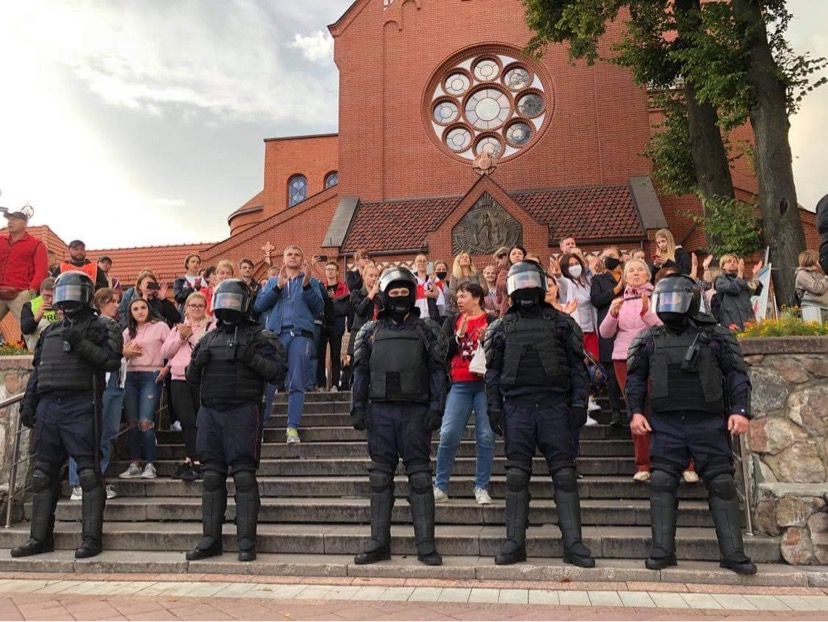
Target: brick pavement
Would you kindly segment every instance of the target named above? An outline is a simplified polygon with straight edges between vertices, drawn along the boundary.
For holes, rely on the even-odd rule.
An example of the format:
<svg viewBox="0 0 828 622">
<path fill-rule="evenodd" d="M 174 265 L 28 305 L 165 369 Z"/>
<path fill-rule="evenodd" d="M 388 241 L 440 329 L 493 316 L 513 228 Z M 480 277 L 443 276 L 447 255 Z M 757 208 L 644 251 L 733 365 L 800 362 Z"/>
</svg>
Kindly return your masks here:
<svg viewBox="0 0 828 622">
<path fill-rule="evenodd" d="M 607 583 L 574 583 L 428 580 L 243 576 L 232 575 L 174 576 L 111 574 L 80 577 L 76 574 L 0 573 L 0 620 L 60 619 L 71 620 L 322 620 L 436 620 L 441 619 L 476 620 L 542 619 L 557 620 L 667 620 L 690 619 L 766 620 L 828 620 L 828 588 L 742 586 L 621 582 Z"/>
</svg>

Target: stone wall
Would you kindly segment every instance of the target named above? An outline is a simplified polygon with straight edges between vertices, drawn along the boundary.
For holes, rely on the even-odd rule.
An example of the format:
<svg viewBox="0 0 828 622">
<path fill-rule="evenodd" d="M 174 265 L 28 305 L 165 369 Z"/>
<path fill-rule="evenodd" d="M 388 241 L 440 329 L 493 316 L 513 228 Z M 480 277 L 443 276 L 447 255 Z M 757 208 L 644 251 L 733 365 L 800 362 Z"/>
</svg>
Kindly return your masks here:
<svg viewBox="0 0 828 622">
<path fill-rule="evenodd" d="M 781 535 L 781 550 L 783 558 L 791 564 L 828 564 L 828 415 L 828 337 L 793 337 L 742 340 L 742 345 L 749 368 L 753 390 L 753 410 L 755 417 L 751 422 L 749 443 L 753 476 L 754 512 L 758 530 L 771 535 Z"/>
<path fill-rule="evenodd" d="M 9 480 L 12 462 L 14 438 L 19 418 L 19 403 L 9 407 L 0 409 L 0 519 L 4 522 Z M 32 368 L 32 356 L 0 356 L 0 401 L 24 391 Z M 28 480 L 34 462 L 20 464 L 21 471 L 18 476 L 16 490 L 20 491 Z M 29 430 L 25 429 L 21 441 L 21 457 L 30 454 L 33 436 Z"/>
</svg>

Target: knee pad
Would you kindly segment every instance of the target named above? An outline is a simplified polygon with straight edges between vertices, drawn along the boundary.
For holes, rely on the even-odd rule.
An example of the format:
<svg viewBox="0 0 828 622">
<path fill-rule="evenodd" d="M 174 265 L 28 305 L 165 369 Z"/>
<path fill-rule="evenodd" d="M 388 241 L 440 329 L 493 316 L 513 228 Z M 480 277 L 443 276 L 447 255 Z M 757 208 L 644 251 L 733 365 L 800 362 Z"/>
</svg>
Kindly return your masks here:
<svg viewBox="0 0 828 622">
<path fill-rule="evenodd" d="M 79 470 L 78 476 L 81 487 L 84 492 L 90 491 L 102 486 L 102 481 L 92 468 L 85 468 Z"/>
<path fill-rule="evenodd" d="M 651 490 L 657 492 L 672 493 L 673 495 L 677 491 L 679 484 L 679 477 L 674 473 L 657 469 L 653 469 L 651 477 Z"/>
<path fill-rule="evenodd" d="M 243 471 L 236 471 L 232 474 L 237 492 L 247 493 L 253 490 L 257 487 L 257 481 L 254 472 L 245 470 Z"/>
<path fill-rule="evenodd" d="M 393 474 L 381 472 L 373 471 L 369 475 L 369 481 L 372 491 L 377 493 L 385 491 L 393 487 Z"/>
<path fill-rule="evenodd" d="M 430 473 L 426 472 L 417 472 L 409 475 L 408 478 L 412 493 L 420 494 L 424 494 L 429 491 L 430 491 L 432 486 Z"/>
<path fill-rule="evenodd" d="M 519 492 L 528 488 L 528 486 L 530 479 L 530 474 L 523 470 L 518 468 L 508 468 L 506 476 L 506 481 L 507 489 L 512 492 Z"/>
<path fill-rule="evenodd" d="M 226 473 L 210 470 L 205 470 L 203 473 L 203 486 L 205 491 L 210 492 L 214 492 L 219 490 L 225 486 L 227 474 Z"/>
<path fill-rule="evenodd" d="M 720 474 L 707 481 L 706 484 L 710 495 L 726 500 L 730 500 L 736 497 L 736 490 L 734 477 L 730 474 Z"/>
<path fill-rule="evenodd" d="M 49 465 L 45 465 L 37 464 L 32 479 L 32 489 L 34 493 L 42 492 L 49 489 L 53 484 L 56 478 L 54 477 L 53 472 Z"/>
<path fill-rule="evenodd" d="M 553 481 L 556 489 L 566 492 L 572 492 L 576 490 L 577 486 L 577 476 L 575 470 L 570 467 L 569 467 L 558 470 L 553 476 Z"/>
<path fill-rule="evenodd" d="M 732 462 L 727 458 L 723 456 L 716 456 L 703 465 L 698 468 L 699 474 L 706 482 L 711 482 L 719 476 L 725 475 L 733 477 L 734 471 Z"/>
</svg>

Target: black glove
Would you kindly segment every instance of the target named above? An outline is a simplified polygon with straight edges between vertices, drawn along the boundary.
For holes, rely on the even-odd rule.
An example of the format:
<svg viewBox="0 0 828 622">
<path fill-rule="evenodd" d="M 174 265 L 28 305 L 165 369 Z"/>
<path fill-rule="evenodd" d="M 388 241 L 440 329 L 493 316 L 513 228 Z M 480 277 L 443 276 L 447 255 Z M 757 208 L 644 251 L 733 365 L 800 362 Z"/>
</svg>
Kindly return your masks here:
<svg viewBox="0 0 828 622">
<path fill-rule="evenodd" d="M 236 353 L 238 360 L 246 364 L 251 364 L 255 355 L 255 351 L 246 344 L 239 344 L 237 347 Z"/>
<path fill-rule="evenodd" d="M 425 426 L 428 432 L 432 432 L 441 428 L 442 422 L 442 413 L 437 410 L 430 410 L 426 414 L 425 422 Z"/>
<path fill-rule="evenodd" d="M 352 427 L 359 431 L 367 430 L 369 426 L 369 420 L 367 412 L 365 408 L 354 407 L 350 415 Z"/>
<path fill-rule="evenodd" d="M 82 334 L 78 331 L 72 328 L 66 328 L 62 329 L 61 336 L 62 340 L 69 343 L 73 347 L 78 345 L 83 339 Z"/>
<path fill-rule="evenodd" d="M 492 411 L 490 410 L 488 414 L 490 425 L 494 433 L 498 436 L 503 436 L 503 414 L 501 410 Z"/>
<path fill-rule="evenodd" d="M 571 413 L 573 425 L 575 429 L 581 428 L 586 424 L 587 420 L 587 416 L 588 412 L 586 407 L 571 407 Z"/>
<path fill-rule="evenodd" d="M 20 411 L 20 418 L 23 425 L 28 428 L 32 428 L 35 426 L 36 420 L 35 410 L 29 405 L 22 405 Z"/>
</svg>

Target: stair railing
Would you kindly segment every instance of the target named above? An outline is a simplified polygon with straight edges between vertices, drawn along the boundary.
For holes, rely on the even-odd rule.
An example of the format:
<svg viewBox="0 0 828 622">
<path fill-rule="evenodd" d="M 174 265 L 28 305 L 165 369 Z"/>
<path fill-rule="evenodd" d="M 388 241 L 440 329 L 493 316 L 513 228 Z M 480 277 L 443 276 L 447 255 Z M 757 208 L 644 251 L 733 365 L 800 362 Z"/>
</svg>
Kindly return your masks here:
<svg viewBox="0 0 828 622">
<path fill-rule="evenodd" d="M 732 449 L 734 462 L 737 466 L 736 479 L 736 487 L 738 495 L 743 504 L 745 519 L 745 531 L 747 535 L 753 535 L 752 518 L 753 497 L 750 476 L 750 464 L 751 456 L 749 448 L 749 431 L 744 434 L 733 437 Z"/>
<path fill-rule="evenodd" d="M 11 528 L 14 502 L 14 498 L 16 494 L 18 472 L 18 468 L 21 463 L 30 461 L 33 455 L 28 453 L 22 459 L 20 458 L 21 440 L 23 434 L 24 428 L 19 412 L 14 412 L 10 411 L 9 416 L 14 416 L 16 413 L 16 421 L 12 453 L 12 461 L 10 469 L 8 488 L 8 495 L 5 522 L 5 528 Z M 19 393 L 4 400 L 0 401 L 0 410 L 14 406 L 23 400 L 24 393 Z M 26 492 L 24 487 L 20 492 Z"/>
</svg>

